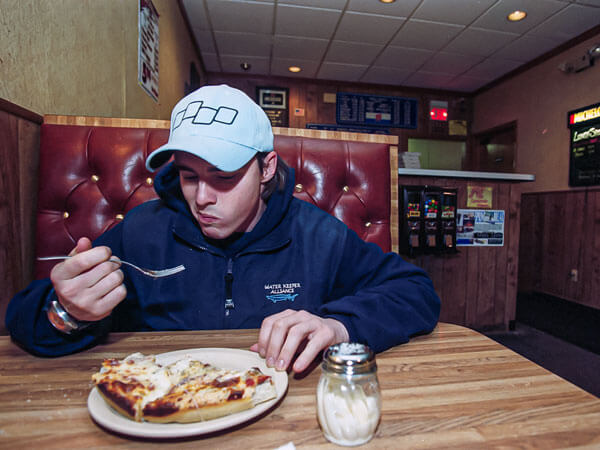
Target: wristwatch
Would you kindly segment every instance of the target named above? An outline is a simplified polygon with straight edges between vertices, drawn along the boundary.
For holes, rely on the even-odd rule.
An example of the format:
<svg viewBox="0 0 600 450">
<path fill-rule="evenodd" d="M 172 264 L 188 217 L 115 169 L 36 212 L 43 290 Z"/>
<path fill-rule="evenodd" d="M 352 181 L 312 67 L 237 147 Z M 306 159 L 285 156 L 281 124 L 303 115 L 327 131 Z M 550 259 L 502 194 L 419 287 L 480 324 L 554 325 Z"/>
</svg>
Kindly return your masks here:
<svg viewBox="0 0 600 450">
<path fill-rule="evenodd" d="M 66 334 L 70 334 L 75 331 L 84 329 L 89 326 L 92 322 L 80 321 L 70 316 L 66 310 L 62 306 L 57 299 L 50 301 L 47 310 L 47 317 L 51 324 L 58 330 Z"/>
</svg>

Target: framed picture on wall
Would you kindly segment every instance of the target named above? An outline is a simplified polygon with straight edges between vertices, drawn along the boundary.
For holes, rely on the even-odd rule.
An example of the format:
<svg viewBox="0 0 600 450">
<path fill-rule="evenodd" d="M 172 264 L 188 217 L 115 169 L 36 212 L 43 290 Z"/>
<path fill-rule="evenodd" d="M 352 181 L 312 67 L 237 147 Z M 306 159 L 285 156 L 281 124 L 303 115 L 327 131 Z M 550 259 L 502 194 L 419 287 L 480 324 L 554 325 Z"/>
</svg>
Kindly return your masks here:
<svg viewBox="0 0 600 450">
<path fill-rule="evenodd" d="M 158 102 L 159 92 L 159 15 L 151 0 L 138 0 L 138 83 L 154 100 Z"/>
<path fill-rule="evenodd" d="M 289 127 L 289 105 L 288 100 L 289 92 L 288 88 L 272 87 L 257 87 L 256 92 L 257 102 L 261 108 L 265 111 L 271 122 L 272 126 L 283 127 Z"/>
</svg>

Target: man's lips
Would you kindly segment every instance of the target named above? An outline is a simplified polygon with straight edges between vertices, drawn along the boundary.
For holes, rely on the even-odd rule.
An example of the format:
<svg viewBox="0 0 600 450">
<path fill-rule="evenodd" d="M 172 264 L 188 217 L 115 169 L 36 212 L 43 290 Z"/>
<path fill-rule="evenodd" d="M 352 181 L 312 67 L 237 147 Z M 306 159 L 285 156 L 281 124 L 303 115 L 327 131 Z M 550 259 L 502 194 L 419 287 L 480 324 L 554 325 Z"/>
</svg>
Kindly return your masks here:
<svg viewBox="0 0 600 450">
<path fill-rule="evenodd" d="M 202 223 L 205 224 L 212 224 L 218 221 L 218 217 L 212 215 L 199 212 L 197 212 L 197 220 Z"/>
</svg>

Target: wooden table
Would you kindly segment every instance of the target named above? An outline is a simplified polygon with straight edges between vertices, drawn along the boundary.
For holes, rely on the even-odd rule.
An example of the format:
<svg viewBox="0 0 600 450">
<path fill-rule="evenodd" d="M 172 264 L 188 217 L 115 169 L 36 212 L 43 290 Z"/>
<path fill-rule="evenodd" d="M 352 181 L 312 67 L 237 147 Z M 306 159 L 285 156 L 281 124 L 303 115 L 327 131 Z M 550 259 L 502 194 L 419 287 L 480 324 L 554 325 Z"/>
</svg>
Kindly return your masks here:
<svg viewBox="0 0 600 450">
<path fill-rule="evenodd" d="M 475 331 L 455 325 L 440 324 L 434 332 L 377 355 L 379 380 L 382 388 L 383 414 L 376 436 L 365 448 L 405 449 L 434 448 L 559 448 L 581 446 L 600 449 L 600 400 Z M 0 448 L 68 448 L 165 446 L 165 441 L 152 441 L 118 435 L 100 427 L 91 418 L 85 404 L 91 388 L 90 377 L 104 357 L 123 357 L 133 352 L 160 353 L 186 348 L 223 347 L 246 349 L 256 341 L 257 330 L 130 333 L 112 333 L 107 343 L 78 354 L 52 359 L 34 357 L 21 350 L 6 337 L 0 337 Z M 202 447 L 217 449 L 273 449 L 292 441 L 297 448 L 339 448 L 325 440 L 319 428 L 316 416 L 315 390 L 321 369 L 317 367 L 302 379 L 290 374 L 288 392 L 279 406 L 260 419 L 229 432 L 176 440 L 170 444 L 175 448 Z"/>
</svg>

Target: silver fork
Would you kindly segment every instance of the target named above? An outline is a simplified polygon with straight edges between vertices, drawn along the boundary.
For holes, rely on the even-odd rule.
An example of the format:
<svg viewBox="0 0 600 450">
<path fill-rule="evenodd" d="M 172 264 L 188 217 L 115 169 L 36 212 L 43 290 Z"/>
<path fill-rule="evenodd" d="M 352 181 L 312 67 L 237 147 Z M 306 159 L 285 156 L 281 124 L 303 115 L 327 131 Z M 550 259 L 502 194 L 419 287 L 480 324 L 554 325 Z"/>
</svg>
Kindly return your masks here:
<svg viewBox="0 0 600 450">
<path fill-rule="evenodd" d="M 157 270 L 148 269 L 142 268 L 132 263 L 123 260 L 119 260 L 113 257 L 109 258 L 109 260 L 115 263 L 123 264 L 131 267 L 148 276 L 155 278 L 166 277 L 185 270 L 185 266 L 181 265 L 174 267 L 165 269 Z M 68 259 L 73 256 L 67 256 L 63 255 L 61 256 L 56 256 L 38 257 L 37 259 L 41 261 L 62 260 Z"/>
</svg>

